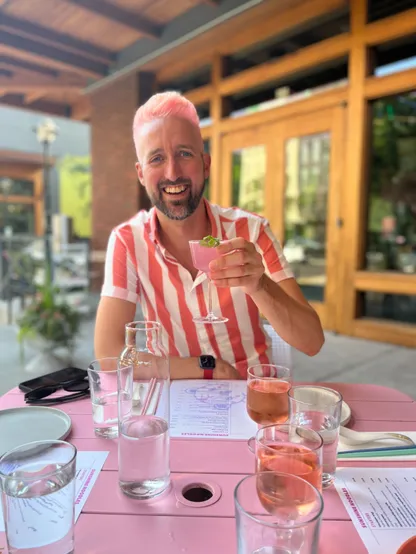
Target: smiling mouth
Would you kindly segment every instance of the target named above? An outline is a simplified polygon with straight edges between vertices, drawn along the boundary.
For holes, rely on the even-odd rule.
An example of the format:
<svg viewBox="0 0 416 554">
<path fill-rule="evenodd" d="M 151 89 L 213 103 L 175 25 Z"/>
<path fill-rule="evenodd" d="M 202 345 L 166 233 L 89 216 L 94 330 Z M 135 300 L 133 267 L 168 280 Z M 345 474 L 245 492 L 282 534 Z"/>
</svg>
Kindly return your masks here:
<svg viewBox="0 0 416 554">
<path fill-rule="evenodd" d="M 188 187 L 185 185 L 181 185 L 177 186 L 171 186 L 163 187 L 162 191 L 170 195 L 178 195 L 186 191 Z"/>
</svg>

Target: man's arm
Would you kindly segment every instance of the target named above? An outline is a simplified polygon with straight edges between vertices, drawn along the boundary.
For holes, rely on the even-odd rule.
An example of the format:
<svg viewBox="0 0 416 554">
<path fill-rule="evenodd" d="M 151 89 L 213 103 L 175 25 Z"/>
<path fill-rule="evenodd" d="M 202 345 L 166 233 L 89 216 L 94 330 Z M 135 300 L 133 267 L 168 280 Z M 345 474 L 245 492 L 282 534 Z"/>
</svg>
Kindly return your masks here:
<svg viewBox="0 0 416 554">
<path fill-rule="evenodd" d="M 263 274 L 257 291 L 251 293 L 251 297 L 261 312 L 281 338 L 297 349 L 312 357 L 319 352 L 324 342 L 324 335 L 318 315 L 305 299 L 301 290 L 295 279 L 291 278 L 277 283 Z"/>
<path fill-rule="evenodd" d="M 294 278 L 290 278 L 275 282 L 266 275 L 262 257 L 257 251 L 254 244 L 239 237 L 225 242 L 217 247 L 221 256 L 210 264 L 210 276 L 216 286 L 221 287 L 241 287 L 254 301 L 262 314 L 267 318 L 274 329 L 282 339 L 292 346 L 308 355 L 313 356 L 319 352 L 324 342 L 324 336 L 319 317 L 304 297 L 302 292 Z"/>
<path fill-rule="evenodd" d="M 118 357 L 124 348 L 125 344 L 125 325 L 134 320 L 136 309 L 136 304 L 128 301 L 116 298 L 103 296 L 100 301 L 97 312 L 94 341 L 95 355 L 98 358 L 109 357 Z M 199 365 L 199 361 L 197 357 L 180 358 L 178 357 L 170 357 L 170 367 L 171 379 L 190 379 L 203 377 L 203 372 Z M 241 378 L 236 370 L 228 363 L 222 360 L 216 360 L 216 366 L 213 377 L 216 379 L 236 379 Z"/>
</svg>

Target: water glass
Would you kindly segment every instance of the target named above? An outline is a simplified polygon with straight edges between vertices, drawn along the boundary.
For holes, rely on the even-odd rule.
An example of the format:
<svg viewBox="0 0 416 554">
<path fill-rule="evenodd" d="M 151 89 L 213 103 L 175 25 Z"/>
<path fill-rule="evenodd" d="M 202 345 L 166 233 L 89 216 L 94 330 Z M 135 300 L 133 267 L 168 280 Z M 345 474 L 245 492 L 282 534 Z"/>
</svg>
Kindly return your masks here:
<svg viewBox="0 0 416 554">
<path fill-rule="evenodd" d="M 126 347 L 121 356 L 121 363 L 130 364 L 134 369 L 134 386 L 130 379 L 125 387 L 127 392 L 125 399 L 119 406 L 119 439 L 118 443 L 119 485 L 122 491 L 131 498 L 148 499 L 159 495 L 168 489 L 170 484 L 169 443 L 169 399 L 170 379 L 168 357 L 160 341 L 161 327 L 157 322 L 138 322 L 126 324 Z M 122 373 L 119 375 L 120 387 L 124 386 Z"/>
<path fill-rule="evenodd" d="M 303 478 L 320 491 L 322 491 L 322 452 L 323 440 L 317 432 L 297 425 L 285 424 L 267 426 L 259 429 L 254 439 L 249 441 L 254 442 L 257 472 L 272 471 L 291 474 Z"/>
<path fill-rule="evenodd" d="M 131 385 L 126 378 L 123 382 L 125 387 L 119 392 L 118 374 L 120 370 L 128 373 L 128 366 L 121 366 L 119 358 L 113 357 L 108 357 L 95 360 L 88 366 L 88 376 L 90 385 L 93 421 L 95 435 L 99 437 L 112 439 L 118 437 L 118 396 L 120 392 L 125 396 L 130 394 Z M 130 378 L 132 382 L 132 367 L 130 373 Z"/>
<path fill-rule="evenodd" d="M 337 450 L 339 438 L 339 430 L 341 417 L 342 401 L 342 395 L 336 391 L 329 388 L 315 386 L 303 385 L 294 387 L 289 391 L 290 413 L 290 422 L 305 427 L 315 430 L 320 434 L 323 440 L 323 468 L 322 485 L 324 489 L 332 485 L 335 476 L 337 459 Z"/>
<path fill-rule="evenodd" d="M 261 425 L 266 425 L 286 422 L 289 415 L 289 409 L 288 392 L 291 387 L 291 382 L 292 378 L 290 369 L 285 367 L 271 364 L 259 364 L 248 369 L 247 384 L 247 411 L 250 418 L 257 423 Z"/>
<path fill-rule="evenodd" d="M 323 508 L 323 501 L 320 492 L 304 479 L 290 474 L 275 472 L 261 472 L 244 478 L 237 486 L 234 493 L 237 533 L 238 554 L 318 554 L 319 531 Z"/>
<path fill-rule="evenodd" d="M 71 554 L 74 550 L 74 508 L 75 492 L 76 448 L 65 441 L 37 441 L 27 443 L 8 452 L 0 458 L 0 474 L 3 508 L 8 548 L 9 554 Z"/>
</svg>

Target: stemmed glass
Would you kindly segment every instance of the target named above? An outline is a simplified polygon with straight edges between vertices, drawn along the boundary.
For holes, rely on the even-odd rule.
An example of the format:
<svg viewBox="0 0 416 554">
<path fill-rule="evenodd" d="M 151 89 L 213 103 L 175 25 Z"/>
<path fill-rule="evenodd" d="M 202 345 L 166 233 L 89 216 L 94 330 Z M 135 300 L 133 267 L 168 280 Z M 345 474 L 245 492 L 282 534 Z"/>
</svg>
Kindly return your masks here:
<svg viewBox="0 0 416 554">
<path fill-rule="evenodd" d="M 208 312 L 206 316 L 202 317 L 194 317 L 193 321 L 197 323 L 209 324 L 224 323 L 228 321 L 228 318 L 215 315 L 212 309 L 212 283 L 208 276 L 209 270 L 209 265 L 211 261 L 219 257 L 216 247 L 212 247 L 208 245 L 204 245 L 203 241 L 195 240 L 191 240 L 189 243 L 194 267 L 207 274 L 208 284 Z"/>
</svg>

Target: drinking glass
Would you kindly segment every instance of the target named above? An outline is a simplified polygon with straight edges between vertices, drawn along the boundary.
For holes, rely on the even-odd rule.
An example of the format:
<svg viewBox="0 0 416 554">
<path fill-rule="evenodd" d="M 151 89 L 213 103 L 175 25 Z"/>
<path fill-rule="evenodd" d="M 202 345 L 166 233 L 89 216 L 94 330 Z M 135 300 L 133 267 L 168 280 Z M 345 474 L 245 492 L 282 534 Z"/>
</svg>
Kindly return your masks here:
<svg viewBox="0 0 416 554">
<path fill-rule="evenodd" d="M 259 429 L 254 439 L 249 439 L 254 445 L 256 460 L 256 472 L 273 471 L 286 473 L 298 476 L 306 480 L 321 492 L 322 488 L 322 450 L 323 440 L 317 432 L 300 426 L 287 424 L 271 425 Z"/>
<path fill-rule="evenodd" d="M 126 325 L 126 345 L 119 362 L 133 368 L 135 382 L 126 378 L 126 374 L 119 374 L 120 387 L 130 389 L 122 402 L 123 395 L 119 395 L 119 437 L 118 448 L 119 470 L 119 487 L 128 496 L 141 499 L 153 498 L 167 490 L 170 485 L 169 442 L 169 396 L 170 380 L 168 356 L 161 343 L 161 325 L 156 322 L 135 321 Z M 126 388 L 124 379 L 128 381 Z"/>
<path fill-rule="evenodd" d="M 75 492 L 76 448 L 67 442 L 50 440 L 27 443 L 4 454 L 0 459 L 0 477 L 6 534 L 9 554 L 70 554 L 74 552 L 74 506 Z"/>
<path fill-rule="evenodd" d="M 329 388 L 316 386 L 302 385 L 293 387 L 289 392 L 290 414 L 290 423 L 292 423 L 315 430 L 320 434 L 323 440 L 323 468 L 322 485 L 324 489 L 332 485 L 335 476 L 337 459 L 337 449 L 339 437 L 339 430 L 341 417 L 342 399 L 341 394 L 336 391 Z"/>
<path fill-rule="evenodd" d="M 113 357 L 108 357 L 95 360 L 89 364 L 88 371 L 88 376 L 90 385 L 94 431 L 96 436 L 111 439 L 118 437 L 118 395 L 120 394 L 117 376 L 119 371 L 126 371 L 126 368 L 121 366 L 119 358 Z M 130 389 L 128 388 L 121 392 L 125 395 L 130 394 Z M 130 383 L 125 381 L 126 388 Z"/>
<path fill-rule="evenodd" d="M 250 418 L 257 423 L 261 425 L 265 425 L 279 423 L 284 423 L 289 418 L 289 407 L 288 392 L 291 387 L 291 372 L 288 368 L 281 366 L 269 364 L 259 364 L 248 369 L 247 384 L 247 411 Z"/>
<path fill-rule="evenodd" d="M 219 257 L 216 247 L 209 247 L 201 245 L 199 240 L 191 240 L 189 243 L 194 267 L 207 274 L 208 294 L 208 312 L 206 316 L 194 317 L 193 321 L 197 323 L 211 324 L 218 323 L 224 323 L 228 321 L 228 318 L 215 315 L 212 308 L 212 284 L 208 275 L 210 262 Z"/>
<path fill-rule="evenodd" d="M 263 472 L 245 477 L 237 486 L 234 493 L 237 533 L 238 554 L 318 554 L 319 531 L 323 508 L 323 501 L 320 492 L 304 479 L 290 474 L 275 472 Z"/>
</svg>

